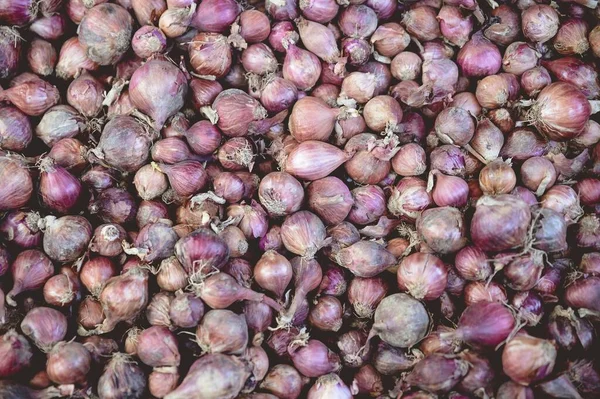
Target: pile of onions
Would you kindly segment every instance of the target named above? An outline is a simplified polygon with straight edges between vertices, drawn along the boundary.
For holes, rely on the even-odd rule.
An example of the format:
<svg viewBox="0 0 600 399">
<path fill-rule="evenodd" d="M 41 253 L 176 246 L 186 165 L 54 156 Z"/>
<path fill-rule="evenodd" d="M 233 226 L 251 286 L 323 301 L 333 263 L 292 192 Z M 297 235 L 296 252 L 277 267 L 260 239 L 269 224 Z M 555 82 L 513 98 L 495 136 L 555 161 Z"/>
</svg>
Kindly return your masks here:
<svg viewBox="0 0 600 399">
<path fill-rule="evenodd" d="M 599 332 L 600 321 L 600 127 L 594 114 L 600 109 L 600 14 L 595 0 L 486 2 L 471 0 L 254 0 L 247 4 L 229 0 L 0 0 L 0 356 L 0 397 L 10 399 L 63 397 L 203 399 L 497 398 L 600 398 Z"/>
</svg>

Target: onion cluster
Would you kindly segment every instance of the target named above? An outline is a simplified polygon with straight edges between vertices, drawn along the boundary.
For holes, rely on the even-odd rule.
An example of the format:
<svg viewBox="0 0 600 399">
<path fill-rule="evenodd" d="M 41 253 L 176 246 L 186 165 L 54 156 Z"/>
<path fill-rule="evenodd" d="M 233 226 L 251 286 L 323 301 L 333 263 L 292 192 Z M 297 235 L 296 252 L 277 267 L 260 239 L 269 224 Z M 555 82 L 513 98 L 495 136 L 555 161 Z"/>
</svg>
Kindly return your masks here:
<svg viewBox="0 0 600 399">
<path fill-rule="evenodd" d="M 482 2 L 471 0 L 249 0 L 0 0 L 0 371 L 0 398 L 97 397 L 101 399 L 156 399 L 543 398 L 600 398 L 600 153 L 600 127 L 594 114 L 600 110 L 600 12 L 595 0 Z"/>
</svg>

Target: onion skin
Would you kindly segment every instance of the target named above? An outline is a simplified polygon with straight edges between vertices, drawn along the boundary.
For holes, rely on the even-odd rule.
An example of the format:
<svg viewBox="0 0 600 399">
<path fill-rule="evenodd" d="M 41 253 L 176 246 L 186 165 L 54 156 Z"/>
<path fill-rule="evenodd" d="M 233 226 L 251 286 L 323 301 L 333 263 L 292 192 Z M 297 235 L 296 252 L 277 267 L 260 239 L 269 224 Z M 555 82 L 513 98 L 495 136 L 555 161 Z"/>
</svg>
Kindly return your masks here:
<svg viewBox="0 0 600 399">
<path fill-rule="evenodd" d="M 116 63 L 129 48 L 132 34 L 132 29 L 133 21 L 129 13 L 122 7 L 116 4 L 104 3 L 96 6 L 86 12 L 79 26 L 78 33 L 80 41 L 84 48 L 89 59 L 101 65 L 108 65 Z"/>
<path fill-rule="evenodd" d="M 213 398 L 234 399 L 242 389 L 247 379 L 251 373 L 249 367 L 236 357 L 215 353 L 206 355 L 194 362 L 187 375 L 176 389 L 165 396 L 165 399 L 196 399 Z"/>
<path fill-rule="evenodd" d="M 391 295 L 383 299 L 377 308 L 374 315 L 374 324 L 369 335 L 369 339 L 374 336 L 379 336 L 383 342 L 395 347 L 406 348 L 411 347 L 417 343 L 426 336 L 429 323 L 429 316 L 423 305 L 418 301 L 405 294 L 399 294 Z"/>
<path fill-rule="evenodd" d="M 134 72 L 129 85 L 129 92 L 131 101 L 133 105 L 153 119 L 154 123 L 153 127 L 157 130 L 161 130 L 166 120 L 170 117 L 176 114 L 183 105 L 188 89 L 187 81 L 183 73 L 171 63 L 165 60 L 156 59 L 148 62 Z M 148 84 L 152 79 L 157 79 L 161 81 L 162 85 Z"/>
<path fill-rule="evenodd" d="M 584 94 L 571 84 L 560 82 L 555 82 L 543 89 L 538 96 L 536 104 L 530 109 L 530 114 L 534 124 L 538 130 L 552 140 L 563 141 L 577 137 L 584 130 L 592 112 L 590 104 Z M 569 101 L 568 105 L 561 103 L 562 99 Z"/>
<path fill-rule="evenodd" d="M 2 355 L 4 360 L 0 369 L 0 376 L 5 378 L 17 375 L 25 369 L 30 366 L 30 362 L 33 355 L 31 349 L 30 345 L 25 337 L 19 334 L 13 329 L 12 329 L 1 336 L 0 347 L 0 352 Z"/>
<path fill-rule="evenodd" d="M 529 224 L 531 220 L 531 212 L 528 205 L 523 201 L 516 197 L 507 194 L 503 194 L 494 198 L 487 196 L 482 197 L 477 203 L 476 209 L 471 224 L 471 231 L 473 242 L 480 248 L 485 251 L 493 251 L 497 252 L 522 246 L 525 242 Z M 511 219 L 509 224 L 507 218 Z"/>
<path fill-rule="evenodd" d="M 502 358 L 503 371 L 514 381 L 522 385 L 527 386 L 536 381 L 543 379 L 552 372 L 557 354 L 556 346 L 552 342 L 527 335 L 525 332 L 508 341 L 503 351 Z"/>
</svg>

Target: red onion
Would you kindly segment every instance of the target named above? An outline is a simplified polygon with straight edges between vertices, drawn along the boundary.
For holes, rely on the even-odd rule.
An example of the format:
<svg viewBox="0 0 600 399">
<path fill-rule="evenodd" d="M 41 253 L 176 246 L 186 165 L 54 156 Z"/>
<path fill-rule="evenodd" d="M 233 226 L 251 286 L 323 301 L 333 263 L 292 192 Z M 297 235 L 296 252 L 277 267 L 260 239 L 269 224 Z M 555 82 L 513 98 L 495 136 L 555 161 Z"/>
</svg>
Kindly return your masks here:
<svg viewBox="0 0 600 399">
<path fill-rule="evenodd" d="M 56 87 L 40 79 L 25 82 L 0 92 L 0 101 L 8 101 L 21 111 L 30 116 L 40 116 L 50 108 L 58 103 L 60 99 L 60 95 Z"/>
<path fill-rule="evenodd" d="M 551 373 L 554 366 L 557 351 L 555 346 L 552 342 L 534 337 L 522 332 L 508 341 L 503 351 L 502 358 L 503 371 L 514 381 L 522 385 L 528 385 L 536 381 L 542 380 Z"/>
<path fill-rule="evenodd" d="M 318 377 L 331 372 L 335 372 L 339 370 L 341 366 L 339 356 L 333 352 L 326 346 L 321 341 L 310 339 L 303 345 L 297 345 L 293 344 L 288 348 L 288 352 L 294 365 L 299 372 L 308 377 Z"/>
<path fill-rule="evenodd" d="M 588 25 L 584 20 L 577 18 L 571 18 L 562 22 L 556 36 L 553 41 L 555 49 L 562 55 L 577 55 L 585 53 L 589 49 L 588 34 Z"/>
<path fill-rule="evenodd" d="M 541 66 L 537 66 L 539 67 L 532 68 L 524 72 L 521 76 L 520 82 L 522 87 L 526 94 L 531 97 L 535 97 L 542 89 L 551 83 L 551 78 L 547 70 Z"/>
<path fill-rule="evenodd" d="M 439 21 L 440 31 L 444 38 L 454 45 L 462 48 L 468 41 L 473 28 L 473 22 L 471 16 L 464 17 L 460 9 L 450 5 L 444 5 L 439 11 L 437 18 Z"/>
<path fill-rule="evenodd" d="M 169 316 L 173 324 L 182 328 L 191 328 L 197 326 L 199 322 L 204 314 L 204 305 L 201 300 L 197 298 L 191 293 L 187 293 L 177 292 L 170 305 L 169 312 Z"/>
<path fill-rule="evenodd" d="M 537 156 L 544 155 L 546 152 L 547 142 L 541 137 L 533 131 L 528 129 L 516 129 L 507 136 L 504 145 L 500 153 L 501 156 L 521 161 L 525 160 L 533 156 Z"/>
<path fill-rule="evenodd" d="M 67 23 L 66 17 L 61 13 L 57 13 L 50 15 L 41 17 L 37 19 L 29 26 L 29 30 L 33 32 L 42 38 L 46 40 L 53 40 L 57 39 L 62 36 L 65 32 Z"/>
<path fill-rule="evenodd" d="M 391 161 L 392 169 L 399 175 L 404 177 L 409 176 L 417 176 L 423 174 L 427 168 L 425 151 L 421 146 L 415 143 L 409 143 L 400 147 L 398 151 Z"/>
<path fill-rule="evenodd" d="M 373 9 L 365 5 L 350 5 L 342 11 L 339 17 L 338 25 L 345 36 L 356 38 L 366 38 L 372 35 L 376 31 L 378 19 L 376 14 Z"/>
<path fill-rule="evenodd" d="M 176 389 L 165 396 L 165 399 L 176 399 L 208 397 L 213 397 L 232 398 L 236 397 L 243 387 L 250 374 L 250 370 L 244 362 L 235 356 L 229 356 L 217 353 L 212 353 L 201 357 L 193 363 L 187 375 Z"/>
<path fill-rule="evenodd" d="M 387 129 L 394 129 L 398 127 L 402 120 L 403 114 L 401 107 L 393 97 L 381 95 L 383 96 L 376 96 L 367 102 L 363 110 L 364 119 L 368 127 L 372 130 L 378 132 L 382 132 Z"/>
<path fill-rule="evenodd" d="M 35 290 L 41 288 L 44 284 L 54 273 L 54 268 L 49 258 L 41 251 L 34 249 L 22 251 L 15 259 L 11 266 L 11 270 L 14 281 L 12 289 L 6 295 L 6 302 L 11 306 L 17 306 L 13 298 L 20 293 L 31 290 Z"/>
<path fill-rule="evenodd" d="M 571 84 L 560 82 L 556 82 L 551 84 L 542 90 L 538 96 L 537 101 L 529 111 L 529 116 L 536 127 L 549 138 L 557 141 L 561 141 L 573 138 L 580 134 L 584 130 L 590 116 L 592 109 L 584 94 Z M 562 101 L 568 101 L 569 105 L 562 104 Z M 568 116 L 564 113 L 568 111 Z"/>
<path fill-rule="evenodd" d="M 324 375 L 318 378 L 307 394 L 307 399 L 321 399 L 330 398 L 349 399 L 353 398 L 351 391 L 338 375 L 333 373 L 331 374 Z"/>
<path fill-rule="evenodd" d="M 531 220 L 531 213 L 527 204 L 519 198 L 507 194 L 503 194 L 495 197 L 484 196 L 477 203 L 476 209 L 471 224 L 471 235 L 474 243 L 484 251 L 501 251 L 522 246 L 525 241 L 527 236 L 528 226 Z"/>
<path fill-rule="evenodd" d="M 160 288 L 173 292 L 184 288 L 188 283 L 188 275 L 181 265 L 175 257 L 170 257 L 161 262 L 157 276 L 157 282 Z"/>
<path fill-rule="evenodd" d="M 133 362 L 127 355 L 120 353 L 115 353 L 107 364 L 103 373 L 98 382 L 98 395 L 103 398 L 118 398 L 127 395 L 135 397 L 140 397 L 144 395 L 146 387 L 146 376 L 140 367 Z"/>
<path fill-rule="evenodd" d="M 147 25 L 137 30 L 133 35 L 132 42 L 132 49 L 137 56 L 141 58 L 147 58 L 155 54 L 163 53 L 166 49 L 167 43 L 167 39 L 164 33 L 158 28 Z"/>
<path fill-rule="evenodd" d="M 143 363 L 152 367 L 178 366 L 180 362 L 180 355 L 177 345 L 177 341 L 173 333 L 170 332 L 168 328 L 161 326 L 152 326 L 142 331 L 138 336 L 137 355 Z"/>
<path fill-rule="evenodd" d="M 286 258 L 274 251 L 268 251 L 263 254 L 254 267 L 254 278 L 257 284 L 264 289 L 273 292 L 277 298 L 281 298 L 292 278 L 292 266 Z"/>
<path fill-rule="evenodd" d="M 91 357 L 89 352 L 81 343 L 75 342 L 67 342 L 63 341 L 54 346 L 48 355 L 46 370 L 51 381 L 60 384 L 71 384 L 84 382 L 91 367 Z"/>
<path fill-rule="evenodd" d="M 494 302 L 505 303 L 507 300 L 507 296 L 506 291 L 502 285 L 494 281 L 490 281 L 489 284 L 482 281 L 468 283 L 464 288 L 464 297 L 466 306 L 470 306 L 476 303 L 485 302 Z"/>
<path fill-rule="evenodd" d="M 370 42 L 373 46 L 376 52 L 381 56 L 390 58 L 394 57 L 405 50 L 410 43 L 410 37 L 400 24 L 393 22 L 379 25 L 371 37 Z"/>
<path fill-rule="evenodd" d="M 524 42 L 513 42 L 506 48 L 502 62 L 502 67 L 503 71 L 519 76 L 525 72 L 535 67 L 541 55 L 528 44 Z"/>
<path fill-rule="evenodd" d="M 196 331 L 197 342 L 203 352 L 214 353 L 241 354 L 246 348 L 248 341 L 248 335 L 247 326 L 243 315 L 238 315 L 228 310 L 215 309 L 208 312 L 201 321 Z"/>
<path fill-rule="evenodd" d="M 564 298 L 567 305 L 577 308 L 582 308 L 587 309 L 592 312 L 596 312 L 600 311 L 597 299 L 600 294 L 600 278 L 594 276 L 583 279 L 579 279 L 566 288 Z"/>
<path fill-rule="evenodd" d="M 314 306 L 309 313 L 308 320 L 312 326 L 322 331 L 337 331 L 341 328 L 342 324 L 343 307 L 341 302 L 336 297 L 327 295 L 317 299 Z"/>
<path fill-rule="evenodd" d="M 241 12 L 237 23 L 239 26 L 239 35 L 248 43 L 258 43 L 267 39 L 271 31 L 270 21 L 264 13 L 260 11 L 251 9 Z M 233 32 L 235 24 L 231 27 Z"/>
<path fill-rule="evenodd" d="M 282 112 L 292 106 L 298 97 L 298 91 L 295 84 L 286 79 L 275 76 L 270 76 L 265 80 L 260 99 L 267 111 L 274 113 Z"/>
<path fill-rule="evenodd" d="M 11 329 L 1 336 L 0 345 L 0 353 L 4 359 L 0 368 L 0 374 L 3 378 L 15 376 L 17 375 L 30 366 L 31 359 L 33 354 L 29 343 L 25 337 L 17 333 L 14 329 Z"/>
<path fill-rule="evenodd" d="M 196 123 L 189 128 L 185 133 L 185 137 L 190 147 L 196 154 L 203 155 L 208 155 L 217 150 L 220 144 L 222 136 L 218 128 L 213 125 L 209 122 L 204 120 Z"/>
<path fill-rule="evenodd" d="M 3 24 L 10 25 L 25 25 L 34 20 L 38 11 L 38 4 L 36 4 L 30 0 L 21 0 L 17 1 L 3 1 L 0 5 L 1 12 L 0 13 L 0 20 Z"/>
<path fill-rule="evenodd" d="M 540 295 L 532 291 L 526 291 L 515 294 L 512 303 L 518 311 L 518 318 L 525 321 L 530 326 L 534 326 L 539 323 L 543 315 L 543 300 Z"/>
<path fill-rule="evenodd" d="M 133 22 L 129 13 L 122 7 L 116 4 L 104 3 L 96 6 L 87 11 L 82 19 L 78 29 L 78 36 L 81 43 L 85 49 L 89 59 L 101 65 L 108 65 L 113 64 L 120 59 L 129 47 L 131 39 Z"/>
<path fill-rule="evenodd" d="M 395 257 L 380 244 L 370 241 L 359 241 L 341 250 L 335 254 L 335 260 L 339 265 L 348 269 L 356 276 L 363 277 L 371 277 L 375 276 L 391 266 L 395 263 Z"/>
<path fill-rule="evenodd" d="M 173 38 L 180 43 L 180 47 L 186 49 L 191 39 L 196 35 L 197 31 L 193 29 L 188 30 L 196 11 L 196 4 L 192 3 L 184 7 L 178 8 L 168 8 L 160 17 L 158 25 L 167 38 Z"/>
<path fill-rule="evenodd" d="M 369 61 L 370 56 L 372 52 L 372 48 L 370 44 L 364 39 L 360 38 L 344 38 L 341 44 L 342 54 L 346 59 L 348 64 L 355 66 L 361 66 L 365 64 Z"/>
<path fill-rule="evenodd" d="M 551 61 L 543 61 L 542 64 L 546 68 L 561 81 L 572 84 L 580 90 L 586 97 L 591 99 L 597 97 L 600 93 L 600 87 L 598 84 L 598 76 L 594 67 L 574 57 L 564 57 L 559 59 Z"/>
<path fill-rule="evenodd" d="M 191 26 L 203 32 L 216 32 L 220 33 L 226 30 L 234 22 L 241 11 L 240 5 L 236 2 L 232 0 L 209 0 L 199 5 L 193 20 L 192 21 Z"/>
<path fill-rule="evenodd" d="M 92 331 L 86 331 L 81 328 L 77 331 L 79 335 L 89 335 L 100 334 L 112 331 L 119 322 L 132 320 L 146 307 L 148 300 L 148 277 L 147 272 L 138 268 L 133 268 L 121 275 L 110 278 L 106 283 L 99 297 L 106 319 Z"/>
<path fill-rule="evenodd" d="M 40 164 L 40 193 L 43 203 L 48 207 L 55 211 L 62 213 L 66 213 L 76 205 L 81 193 L 81 185 L 79 181 L 65 169 L 60 166 L 55 164 L 51 158 L 47 157 L 42 160 Z"/>
<path fill-rule="evenodd" d="M 441 36 L 439 24 L 436 18 L 436 12 L 434 8 L 427 6 L 414 7 L 406 11 L 403 16 L 402 22 L 406 30 L 420 41 L 429 41 L 437 38 Z"/>
<path fill-rule="evenodd" d="M 440 338 L 450 336 L 463 341 L 470 345 L 481 347 L 494 347 L 503 342 L 509 335 L 512 331 L 515 325 L 515 320 L 511 312 L 500 303 L 483 301 L 471 305 L 467 307 L 461 316 L 458 323 L 458 328 L 453 332 L 440 334 Z"/>
<path fill-rule="evenodd" d="M 509 104 L 516 99 L 519 91 L 519 84 L 514 74 L 501 73 L 497 75 L 486 76 L 485 78 L 478 82 L 476 92 L 476 98 L 483 108 L 494 109 L 502 107 Z"/>
<path fill-rule="evenodd" d="M 165 60 L 155 59 L 146 63 L 135 71 L 131 78 L 129 86 L 129 93 L 132 104 L 147 115 L 153 119 L 153 126 L 156 130 L 160 130 L 167 119 L 177 113 L 182 106 L 188 89 L 186 80 L 184 74 L 170 62 Z M 161 81 L 162 85 L 148 84 L 155 79 Z M 149 80 L 148 76 L 154 77 Z"/>
<path fill-rule="evenodd" d="M 600 245 L 598 241 L 598 229 L 600 225 L 600 220 L 596 215 L 591 214 L 585 216 L 579 221 L 578 226 L 578 231 L 576 237 L 577 243 L 580 247 L 587 248 L 591 248 L 596 250 L 600 250 Z"/>
<path fill-rule="evenodd" d="M 417 230 L 422 238 L 424 243 L 433 251 L 442 254 L 453 253 L 459 250 L 466 244 L 464 220 L 462 215 L 458 209 L 447 206 L 438 208 L 424 210 L 417 219 Z"/>
<path fill-rule="evenodd" d="M 319 23 L 304 19 L 301 16 L 296 23 L 303 44 L 306 49 L 317 56 L 322 60 L 329 63 L 337 63 L 340 56 L 340 53 L 333 33 L 325 26 Z"/>
<path fill-rule="evenodd" d="M 507 194 L 512 192 L 516 184 L 516 175 L 510 163 L 505 162 L 500 159 L 496 159 L 488 164 L 480 171 L 479 180 L 479 186 L 484 194 L 489 195 Z"/>
<path fill-rule="evenodd" d="M 57 76 L 63 79 L 73 78 L 78 75 L 81 70 L 95 70 L 99 67 L 98 63 L 91 60 L 86 54 L 86 49 L 77 37 L 72 37 L 63 43 L 59 55 L 55 70 Z"/>
<path fill-rule="evenodd" d="M 91 203 L 89 206 L 90 213 L 95 214 L 103 221 L 106 223 L 111 223 L 124 224 L 135 220 L 137 209 L 133 196 L 128 192 L 119 188 L 108 188 L 99 194 L 96 201 Z"/>
<path fill-rule="evenodd" d="M 327 176 L 336 169 L 348 159 L 348 155 L 338 148 L 323 142 L 310 140 L 301 143 L 294 148 L 290 153 L 286 161 L 286 171 L 296 177 L 307 180 L 317 180 Z"/>
<path fill-rule="evenodd" d="M 275 72 L 277 69 L 277 61 L 271 49 L 266 44 L 261 43 L 251 45 L 243 51 L 240 60 L 243 66 L 246 71 L 260 75 L 264 75 Z"/>
<path fill-rule="evenodd" d="M 443 394 L 448 392 L 461 380 L 467 375 L 471 364 L 467 361 L 454 356 L 439 354 L 433 354 L 426 357 L 421 361 L 415 365 L 415 367 L 407 377 L 406 381 L 409 385 L 418 387 L 437 394 Z"/>
<path fill-rule="evenodd" d="M 281 308 L 278 304 L 269 297 L 242 286 L 237 283 L 233 277 L 225 273 L 219 273 L 208 278 L 202 283 L 198 284 L 198 296 L 206 303 L 213 308 L 220 309 L 224 309 L 237 301 L 244 300 L 263 301 L 270 306 L 277 310 Z"/>
<path fill-rule="evenodd" d="M 323 221 L 329 225 L 335 225 L 343 221 L 349 213 L 354 201 L 347 186 L 340 180 L 333 176 L 329 176 L 322 179 L 316 180 L 307 187 L 308 202 L 310 209 L 320 216 Z"/>
<path fill-rule="evenodd" d="M 499 20 L 497 23 L 493 23 L 484 30 L 484 35 L 493 42 L 500 45 L 507 46 L 516 40 L 520 33 L 521 28 L 520 23 L 519 16 L 512 6 L 504 4 L 502 4 L 497 7 L 492 9 L 491 15 Z"/>
<path fill-rule="evenodd" d="M 271 28 L 271 32 L 269 36 L 269 43 L 274 50 L 282 53 L 286 51 L 284 43 L 296 43 L 299 39 L 298 33 L 295 31 L 295 27 L 291 22 L 287 21 L 282 21 L 274 24 Z"/>
<path fill-rule="evenodd" d="M 38 223 L 40 216 L 35 212 L 13 211 L 4 216 L 3 220 L 0 223 L 0 232 L 2 235 L 5 242 L 16 245 L 21 248 L 27 249 L 35 247 L 41 243 L 42 237 L 42 233 L 39 228 Z"/>
<path fill-rule="evenodd" d="M 396 154 L 398 142 L 394 135 L 389 138 L 378 139 L 376 135 L 368 133 L 364 133 L 352 137 L 346 144 L 344 149 L 346 153 L 353 156 L 345 163 L 346 171 L 351 178 L 357 182 L 363 184 L 375 184 L 381 181 L 387 176 L 391 169 L 390 160 Z"/>
<path fill-rule="evenodd" d="M 56 344 L 64 339 L 67 332 L 67 319 L 62 313 L 54 309 L 46 307 L 36 307 L 26 314 L 21 323 L 21 329 L 25 335 L 31 339 L 37 347 L 44 351 L 49 351 Z"/>
<path fill-rule="evenodd" d="M 475 246 L 467 246 L 460 250 L 456 255 L 454 264 L 459 275 L 467 280 L 478 281 L 486 281 L 492 274 L 493 270 L 491 264 L 487 260 L 487 255 L 482 250 Z"/>
<path fill-rule="evenodd" d="M 312 53 L 306 50 L 299 48 L 295 44 L 284 41 L 284 46 L 286 49 L 286 54 L 283 65 L 282 70 L 284 78 L 292 82 L 300 90 L 308 90 L 314 86 L 318 79 L 321 73 L 321 64 L 317 57 Z"/>
<path fill-rule="evenodd" d="M 426 311 L 424 306 L 418 301 L 405 294 L 399 293 L 388 296 L 381 301 L 376 310 L 374 316 L 374 323 L 369 335 L 368 340 L 375 336 L 379 336 L 383 342 L 395 347 L 405 348 L 411 347 L 424 338 L 427 333 L 429 322 L 429 316 Z"/>
<path fill-rule="evenodd" d="M 269 392 L 282 398 L 290 399 L 299 397 L 301 391 L 304 384 L 302 377 L 294 367 L 286 364 L 275 364 L 269 371 L 262 382 L 259 384 L 260 388 Z"/>
<path fill-rule="evenodd" d="M 555 9 L 545 4 L 535 4 L 523 11 L 521 16 L 522 20 L 522 30 L 526 38 L 533 42 L 543 43 L 549 40 L 555 36 L 559 27 L 559 16 Z"/>
<path fill-rule="evenodd" d="M 447 281 L 447 271 L 446 267 L 442 261 L 434 255 L 419 253 L 415 253 L 403 259 L 399 266 L 397 274 L 398 286 L 403 291 L 408 291 L 415 299 L 432 300 L 437 299 L 445 289 Z"/>
<path fill-rule="evenodd" d="M 0 108 L 0 145 L 3 149 L 13 151 L 22 151 L 30 145 L 33 136 L 31 124 L 27 116 L 16 108 L 11 106 L 8 106 Z"/>
<path fill-rule="evenodd" d="M 39 75 L 46 76 L 50 75 L 54 72 L 54 68 L 57 61 L 57 52 L 50 43 L 40 39 L 34 39 L 31 43 L 27 53 L 27 59 L 30 67 L 33 72 Z"/>
<path fill-rule="evenodd" d="M 96 257 L 86 262 L 81 269 L 79 276 L 82 283 L 92 295 L 97 296 L 100 294 L 104 286 L 109 279 L 117 275 L 117 271 L 114 265 L 109 258 L 103 257 Z"/>
<path fill-rule="evenodd" d="M 50 305 L 62 307 L 70 305 L 77 299 L 80 297 L 80 284 L 77 276 L 69 267 L 63 267 L 59 274 L 53 276 L 45 282 L 43 292 L 45 301 Z"/>
<path fill-rule="evenodd" d="M 468 77 L 483 77 L 496 74 L 499 70 L 502 64 L 502 57 L 497 47 L 485 37 L 481 31 L 474 34 L 468 42 L 462 47 L 457 56 L 457 63 L 460 67 L 464 75 Z"/>
<path fill-rule="evenodd" d="M 65 105 L 59 105 L 51 108 L 46 112 L 39 123 L 36 128 L 36 135 L 47 145 L 51 147 L 64 138 L 71 138 L 79 134 L 84 128 L 84 118 L 72 107 Z"/>
<path fill-rule="evenodd" d="M 290 115 L 289 124 L 289 129 L 291 134 L 297 141 L 302 142 L 310 140 L 314 140 L 327 141 L 333 131 L 336 120 L 342 113 L 341 109 L 329 107 L 324 101 L 319 98 L 308 96 L 297 101 L 294 106 Z"/>
<path fill-rule="evenodd" d="M 227 246 L 224 241 L 211 231 L 204 229 L 199 229 L 183 238 L 178 241 L 175 247 L 175 254 L 187 273 L 207 273 L 213 268 L 221 268 L 225 263 L 229 256 L 229 251 Z"/>
<path fill-rule="evenodd" d="M 378 186 L 370 185 L 358 187 L 352 191 L 353 202 L 352 207 L 348 216 L 349 221 L 356 224 L 363 225 L 375 222 L 382 216 L 385 211 L 385 195 L 382 189 Z"/>
<path fill-rule="evenodd" d="M 112 119 L 105 125 L 97 147 L 92 151 L 94 155 L 108 164 L 122 171 L 135 172 L 146 163 L 149 155 L 152 138 L 142 125 L 133 118 L 128 116 L 119 116 Z"/>
<path fill-rule="evenodd" d="M 167 8 L 164 0 L 153 0 L 149 1 L 139 0 L 131 0 L 131 7 L 137 20 L 140 25 L 155 25 L 161 15 Z"/>
<path fill-rule="evenodd" d="M 204 77 L 208 77 L 222 78 L 229 72 L 232 60 L 231 48 L 227 41 L 226 37 L 217 33 L 206 33 L 202 32 L 195 36 L 192 40 L 189 46 L 189 50 L 190 62 L 196 73 Z"/>
<path fill-rule="evenodd" d="M 400 180 L 393 189 L 388 201 L 388 209 L 394 216 L 401 216 L 411 221 L 415 221 L 422 210 L 427 208 L 432 204 L 432 199 L 429 193 L 426 189 L 426 182 L 418 178 L 412 177 L 407 177 Z"/>
<path fill-rule="evenodd" d="M 438 170 L 445 174 L 455 176 L 463 176 L 465 173 L 465 165 L 464 154 L 458 147 L 451 145 L 441 145 L 433 150 L 430 155 L 430 168 L 433 170 Z"/>
</svg>

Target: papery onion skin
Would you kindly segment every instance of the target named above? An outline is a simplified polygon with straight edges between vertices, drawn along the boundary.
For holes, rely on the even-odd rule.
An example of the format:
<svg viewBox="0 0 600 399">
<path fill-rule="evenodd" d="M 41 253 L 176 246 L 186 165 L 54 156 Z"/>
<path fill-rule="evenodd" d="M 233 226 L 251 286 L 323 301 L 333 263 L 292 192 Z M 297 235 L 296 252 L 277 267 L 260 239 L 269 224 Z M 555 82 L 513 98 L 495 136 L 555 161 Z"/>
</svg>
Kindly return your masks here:
<svg viewBox="0 0 600 399">
<path fill-rule="evenodd" d="M 493 251 L 497 252 L 522 246 L 525 242 L 529 224 L 532 217 L 529 207 L 525 202 L 518 198 L 508 194 L 503 194 L 496 197 L 483 196 L 477 203 L 475 212 L 471 224 L 471 234 L 474 243 L 484 251 Z M 510 217 L 510 222 L 506 219 Z"/>
<path fill-rule="evenodd" d="M 577 137 L 584 129 L 589 119 L 591 112 L 591 108 L 590 104 L 582 93 L 572 85 L 564 82 L 555 82 L 543 89 L 538 96 L 537 102 L 530 111 L 530 114 L 534 125 L 544 134 L 549 138 L 558 141 L 563 141 Z M 567 100 L 570 104 L 562 104 L 561 99 Z"/>
<path fill-rule="evenodd" d="M 79 26 L 78 33 L 81 43 L 86 50 L 87 56 L 93 61 L 101 65 L 109 65 L 114 63 L 119 60 L 129 47 L 131 38 L 133 21 L 130 15 L 125 9 L 118 5 L 106 3 L 95 6 L 86 13 Z"/>
</svg>

